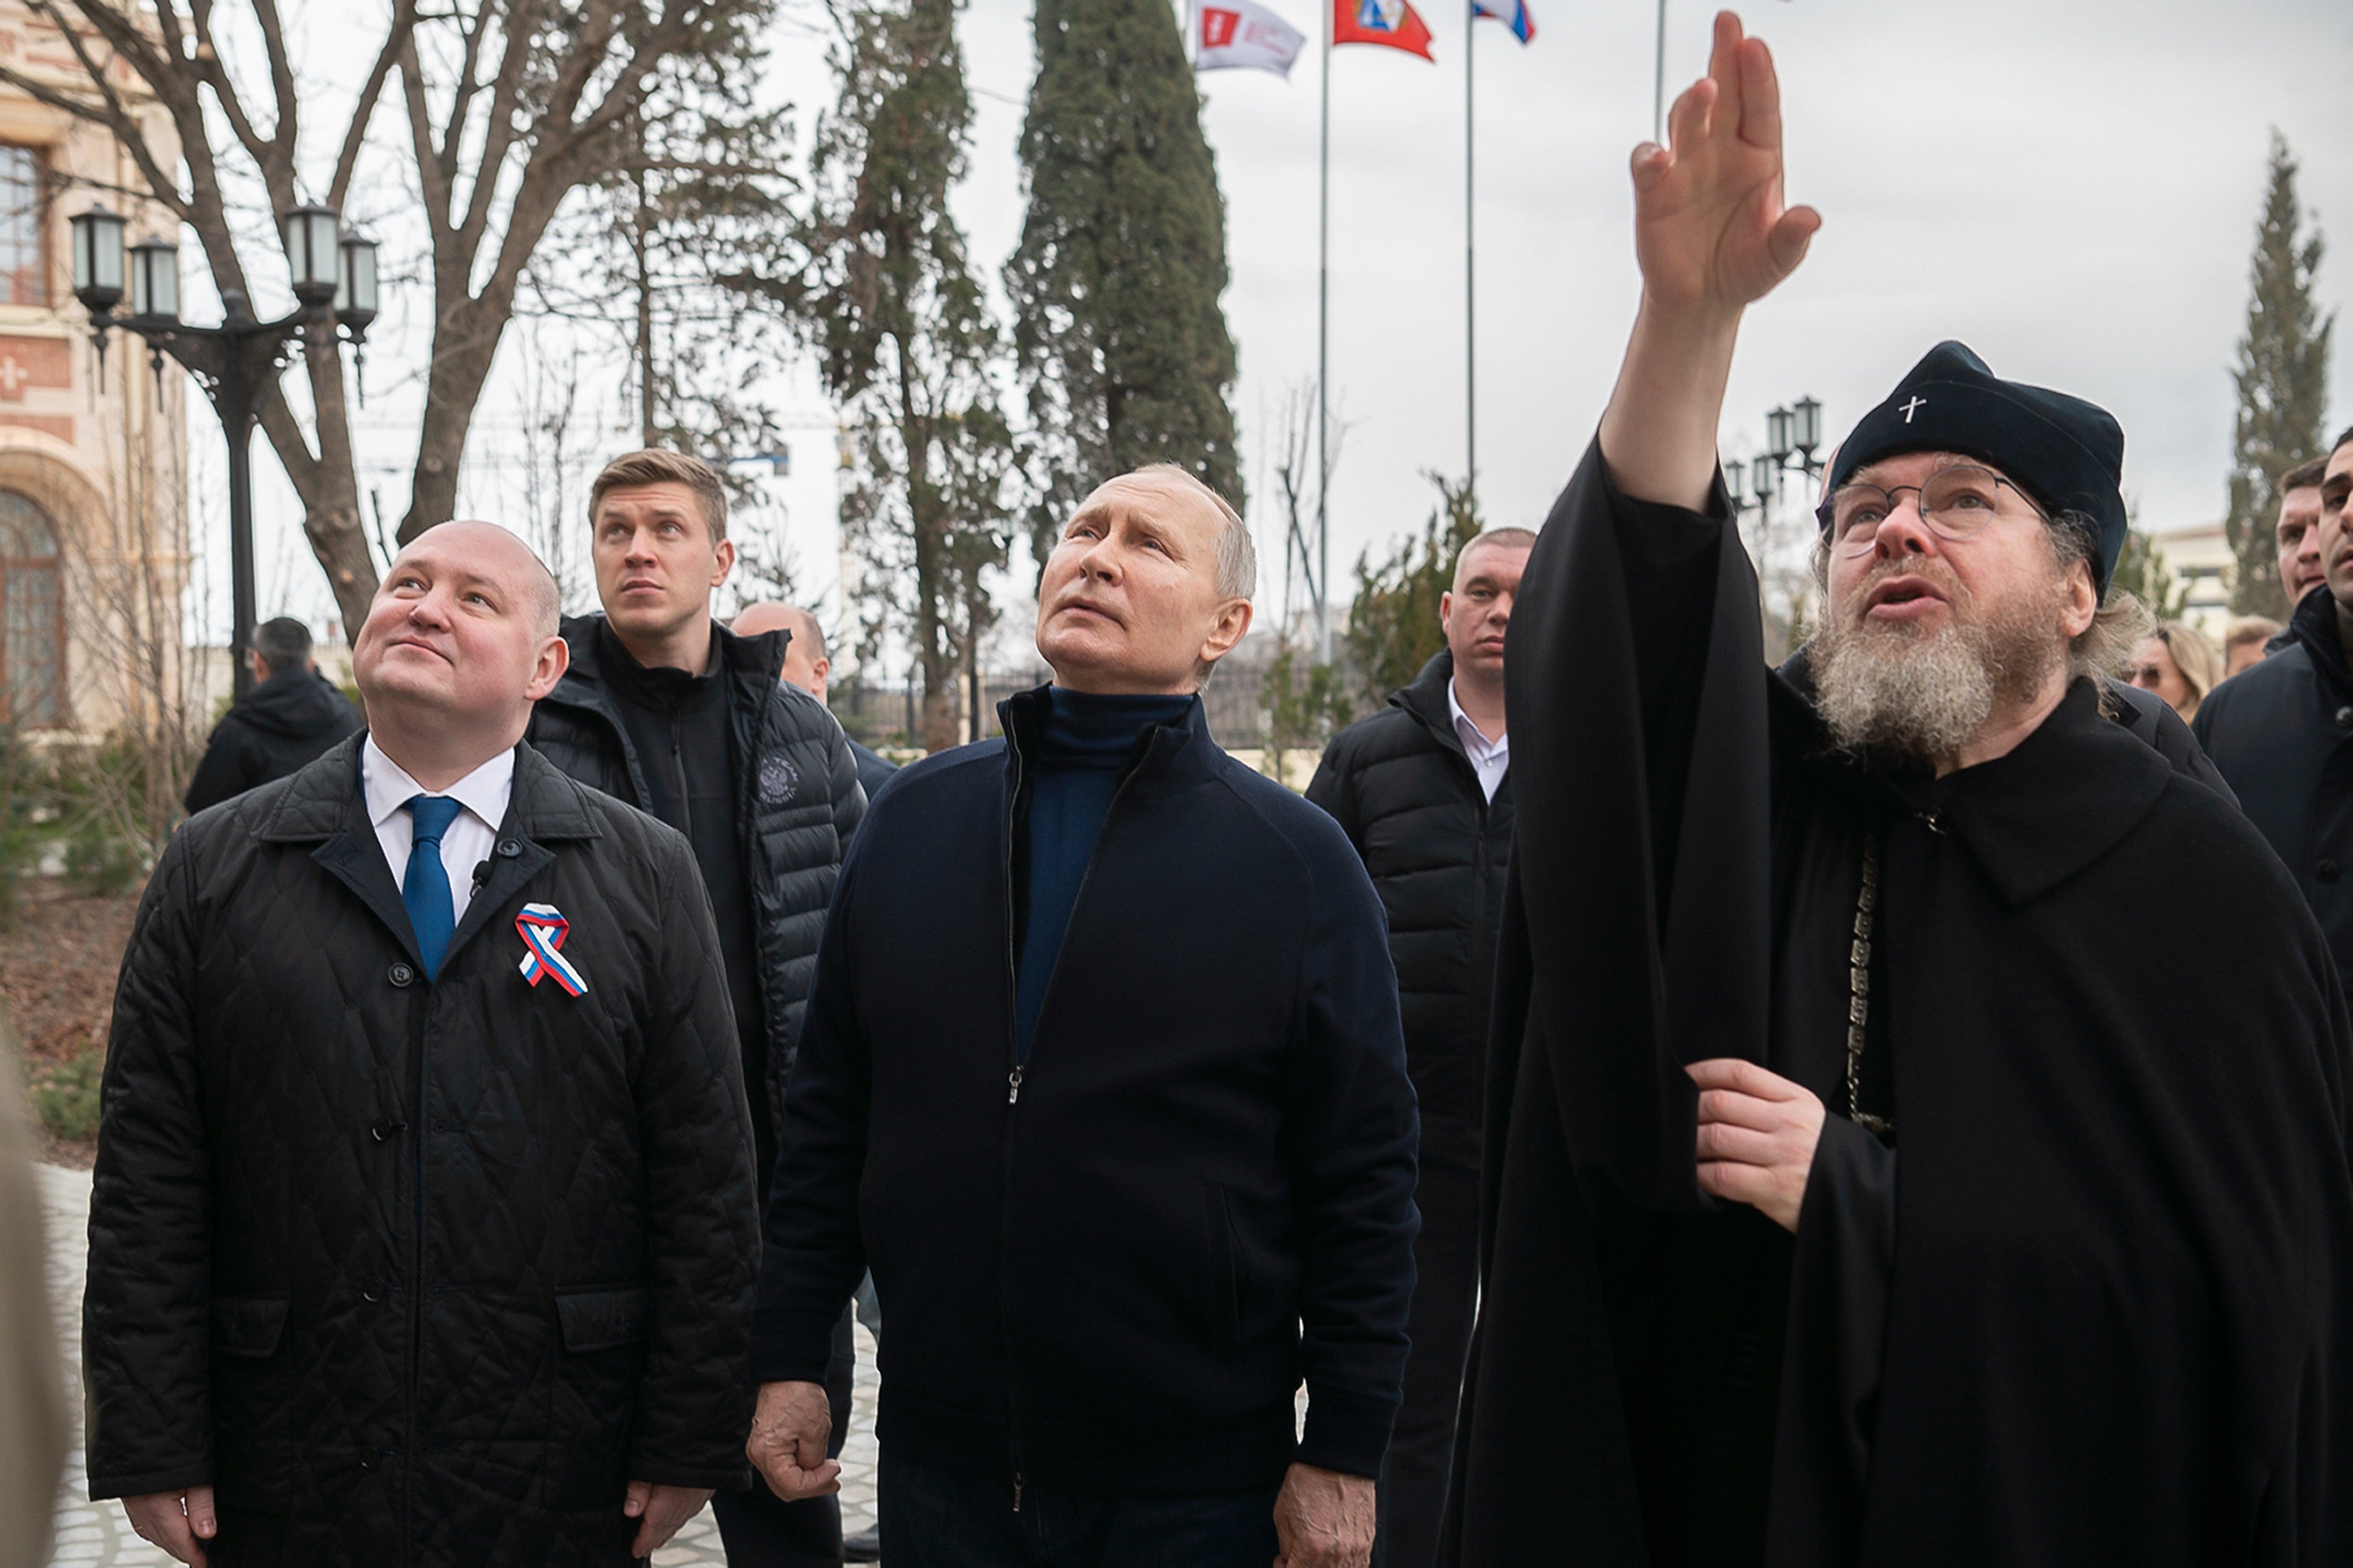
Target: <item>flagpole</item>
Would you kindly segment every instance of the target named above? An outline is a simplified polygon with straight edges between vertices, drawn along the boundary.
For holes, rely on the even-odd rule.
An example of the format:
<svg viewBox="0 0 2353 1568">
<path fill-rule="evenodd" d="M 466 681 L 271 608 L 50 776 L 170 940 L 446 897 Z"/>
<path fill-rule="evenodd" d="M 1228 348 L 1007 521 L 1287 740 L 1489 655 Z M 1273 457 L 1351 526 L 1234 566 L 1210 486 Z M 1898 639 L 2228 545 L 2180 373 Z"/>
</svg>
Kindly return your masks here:
<svg viewBox="0 0 2353 1568">
<path fill-rule="evenodd" d="M 1331 468 L 1327 401 L 1328 370 L 1329 122 L 1330 69 L 1337 0 L 1323 0 L 1324 18 L 1320 102 L 1319 194 L 1318 369 L 1316 383 L 1316 419 L 1319 465 L 1316 506 L 1318 562 L 1314 581 L 1320 662 L 1329 664 L 1332 655 L 1328 621 L 1329 577 L 1327 490 Z"/>
<path fill-rule="evenodd" d="M 1663 145 L 1663 92 L 1664 72 L 1663 56 L 1666 35 L 1667 0 L 1658 0 L 1656 43 L 1654 57 L 1654 120 L 1653 141 Z"/>
<path fill-rule="evenodd" d="M 1477 0 L 1466 0 L 1465 63 L 1465 229 L 1466 260 L 1465 287 L 1466 349 L 1466 486 L 1475 486 L 1476 462 L 1475 381 L 1475 244 L 1474 146 L 1475 117 L 1473 88 L 1473 64 Z"/>
</svg>

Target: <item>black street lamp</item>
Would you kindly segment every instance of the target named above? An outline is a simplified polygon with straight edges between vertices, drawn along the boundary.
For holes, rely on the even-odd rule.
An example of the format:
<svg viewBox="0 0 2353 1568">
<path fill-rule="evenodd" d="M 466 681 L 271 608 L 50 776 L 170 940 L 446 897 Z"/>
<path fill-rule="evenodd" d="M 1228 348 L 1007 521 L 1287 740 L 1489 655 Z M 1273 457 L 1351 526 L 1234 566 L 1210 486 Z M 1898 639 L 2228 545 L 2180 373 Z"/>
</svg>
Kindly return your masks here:
<svg viewBox="0 0 2353 1568">
<path fill-rule="evenodd" d="M 288 210 L 280 220 L 298 308 L 274 321 L 258 321 L 242 291 L 222 289 L 224 321 L 214 327 L 189 326 L 179 320 L 177 246 L 157 236 L 128 247 L 128 312 L 115 314 L 126 293 L 125 220 L 100 205 L 71 218 L 75 294 L 88 310 L 101 364 L 110 330 L 118 324 L 147 342 L 160 392 L 164 356 L 176 360 L 208 395 L 227 438 L 234 647 L 234 692 L 241 698 L 253 683 L 247 658 L 256 621 L 249 443 L 262 401 L 290 363 L 292 346 L 313 332 L 342 330 L 359 346 L 376 313 L 375 243 L 364 236 L 343 232 L 334 209 L 306 204 Z"/>
<path fill-rule="evenodd" d="M 1735 462 L 1725 471 L 1725 481 L 1736 516 L 1753 510 L 1762 513 L 1769 504 L 1777 489 L 1777 477 L 1780 470 L 1780 458 L 1759 453 L 1746 465 Z"/>
<path fill-rule="evenodd" d="M 1820 477 L 1823 465 L 1814 455 L 1821 444 L 1820 403 L 1810 395 L 1799 399 L 1792 406 L 1773 408 L 1766 414 L 1767 449 L 1777 468 L 1787 470 L 1794 468 L 1810 479 Z"/>
</svg>

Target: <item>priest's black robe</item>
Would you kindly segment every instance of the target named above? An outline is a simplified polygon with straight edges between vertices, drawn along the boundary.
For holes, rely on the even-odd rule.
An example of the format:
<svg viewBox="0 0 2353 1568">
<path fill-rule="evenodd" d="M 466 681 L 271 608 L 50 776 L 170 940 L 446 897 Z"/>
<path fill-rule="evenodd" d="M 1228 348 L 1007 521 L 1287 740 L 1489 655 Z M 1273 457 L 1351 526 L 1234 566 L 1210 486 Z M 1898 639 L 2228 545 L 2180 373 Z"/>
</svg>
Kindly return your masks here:
<svg viewBox="0 0 2353 1568">
<path fill-rule="evenodd" d="M 1592 449 L 1543 530 L 1517 595 L 1506 663 L 1514 777 L 1521 805 L 1491 1063 L 1482 1312 L 1456 1462 L 1451 1549 L 1461 1567 L 1738 1565 L 2341 1564 L 2353 1560 L 2353 1188 L 2346 1156 L 2348 1025 L 2327 949 L 2289 877 L 2232 805 L 2104 712 L 2089 680 L 2007 757 L 1936 779 L 1889 774 L 1831 748 L 1810 700 L 1802 656 L 1777 672 L 1763 665 L 1755 581 L 1717 490 L 1713 517 L 1627 500 Z M 1712 1203 L 1696 1190 L 1692 1061 L 1732 1055 L 1758 1061 L 1820 1095 L 1829 1111 L 1794 1238 L 1748 1206 Z M 1893 1148 L 1844 1115 L 1851 946 L 1864 837 L 1884 843 L 1861 1109 L 1894 1116 Z"/>
</svg>

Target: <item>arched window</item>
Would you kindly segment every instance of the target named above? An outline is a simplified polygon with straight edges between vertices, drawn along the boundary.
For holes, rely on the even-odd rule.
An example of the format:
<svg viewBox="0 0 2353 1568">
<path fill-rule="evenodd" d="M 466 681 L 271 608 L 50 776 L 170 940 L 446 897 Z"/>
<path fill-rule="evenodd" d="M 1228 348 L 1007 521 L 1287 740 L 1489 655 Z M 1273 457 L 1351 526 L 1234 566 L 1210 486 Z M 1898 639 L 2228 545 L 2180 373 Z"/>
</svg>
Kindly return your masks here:
<svg viewBox="0 0 2353 1568">
<path fill-rule="evenodd" d="M 35 504 L 19 494 L 0 489 L 0 722 L 33 727 L 54 727 L 65 724 L 63 584 L 57 535 L 47 519 Z"/>
</svg>

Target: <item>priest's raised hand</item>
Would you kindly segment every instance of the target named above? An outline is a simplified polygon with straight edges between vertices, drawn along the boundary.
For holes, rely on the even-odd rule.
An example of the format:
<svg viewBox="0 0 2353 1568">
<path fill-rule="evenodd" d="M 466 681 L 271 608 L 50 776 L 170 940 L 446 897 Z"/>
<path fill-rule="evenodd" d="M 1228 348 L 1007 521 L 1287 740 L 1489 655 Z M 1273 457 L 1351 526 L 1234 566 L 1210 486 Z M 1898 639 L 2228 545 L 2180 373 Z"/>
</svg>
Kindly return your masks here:
<svg viewBox="0 0 2353 1568">
<path fill-rule="evenodd" d="M 1670 310 L 1736 310 L 1769 292 L 1797 268 L 1821 220 L 1811 206 L 1784 206 L 1782 126 L 1778 80 L 1769 50 L 1762 39 L 1744 37 L 1739 17 L 1726 10 L 1716 16 L 1709 73 L 1678 96 L 1669 120 L 1670 146 L 1643 142 L 1632 155 L 1632 176 L 1636 197 L 1636 244 L 1648 302 Z"/>
<path fill-rule="evenodd" d="M 1784 206 L 1780 89 L 1769 50 L 1761 39 L 1745 37 L 1737 16 L 1727 11 L 1717 16 L 1709 74 L 1678 96 L 1669 119 L 1670 147 L 1645 142 L 1632 155 L 1636 248 L 1643 279 L 1642 300 L 1618 395 L 1602 422 L 1601 443 L 1618 483 L 1635 498 L 1700 507 L 1715 468 L 1715 418 L 1742 310 L 1784 280 L 1801 261 L 1822 219 L 1811 206 Z"/>
</svg>

